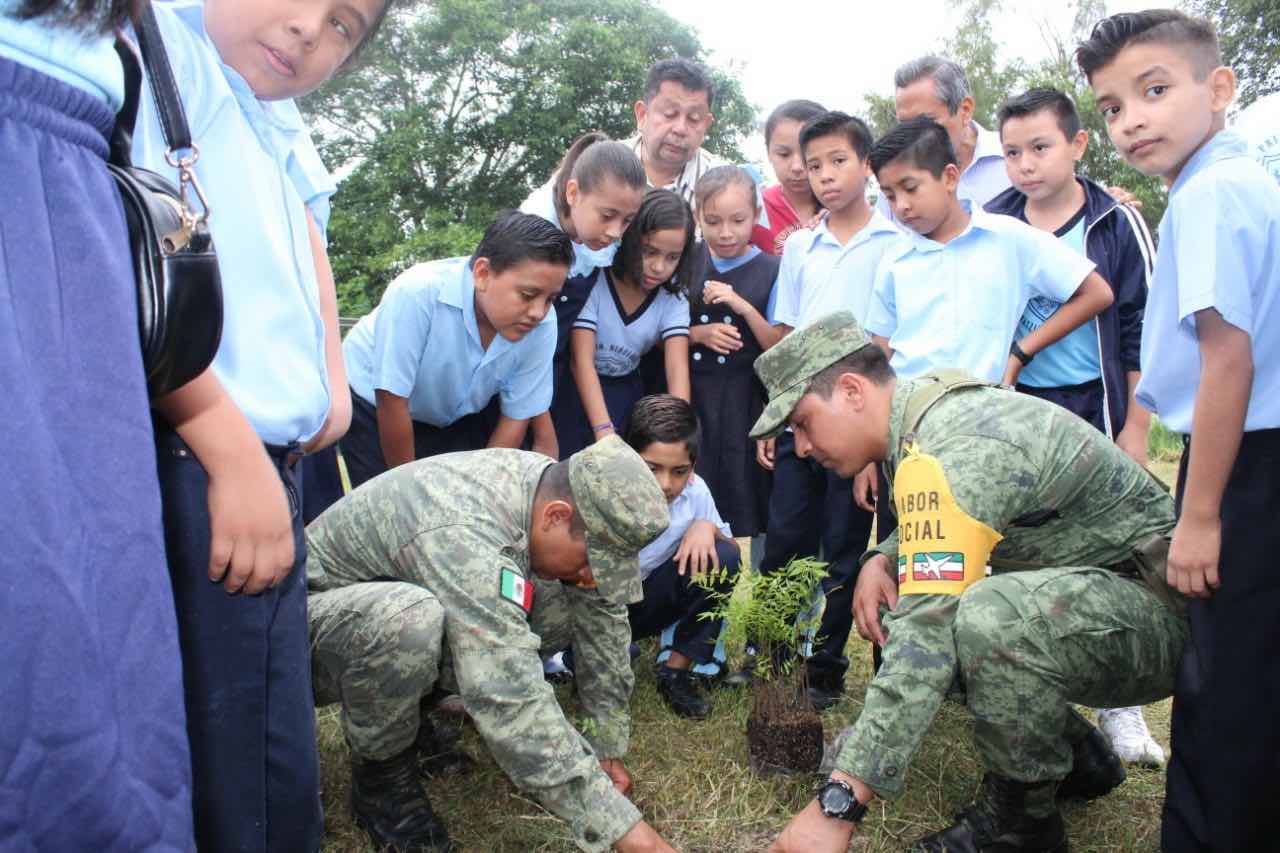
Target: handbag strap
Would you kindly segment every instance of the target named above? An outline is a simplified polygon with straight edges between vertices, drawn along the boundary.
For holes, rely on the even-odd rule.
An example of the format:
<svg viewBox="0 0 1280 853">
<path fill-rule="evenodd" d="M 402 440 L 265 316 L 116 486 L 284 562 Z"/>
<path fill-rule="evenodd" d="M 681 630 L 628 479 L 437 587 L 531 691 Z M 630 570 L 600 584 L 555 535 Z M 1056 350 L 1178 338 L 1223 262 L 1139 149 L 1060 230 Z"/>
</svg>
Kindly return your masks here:
<svg viewBox="0 0 1280 853">
<path fill-rule="evenodd" d="M 181 168 L 174 156 L 175 152 L 190 151 L 190 165 L 197 156 L 171 66 L 151 3 L 144 3 L 142 10 L 133 23 L 141 55 L 141 64 L 133 46 L 122 36 L 116 37 L 115 48 L 124 69 L 126 98 L 117 116 L 116 126 L 111 139 L 111 163 L 129 167 L 131 145 L 138 109 L 141 87 L 142 67 L 146 72 L 157 107 L 158 116 L 167 147 L 166 159 L 177 168 Z"/>
</svg>

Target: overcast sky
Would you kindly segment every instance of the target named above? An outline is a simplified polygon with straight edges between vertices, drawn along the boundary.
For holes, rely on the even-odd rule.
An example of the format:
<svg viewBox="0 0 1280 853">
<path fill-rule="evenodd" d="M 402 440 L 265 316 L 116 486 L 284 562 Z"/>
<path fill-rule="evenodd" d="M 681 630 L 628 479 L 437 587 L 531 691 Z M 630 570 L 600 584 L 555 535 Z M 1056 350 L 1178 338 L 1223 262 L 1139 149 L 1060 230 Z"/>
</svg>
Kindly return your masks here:
<svg viewBox="0 0 1280 853">
<path fill-rule="evenodd" d="M 874 92 L 891 95 L 893 70 L 910 59 L 938 49 L 958 20 L 957 4 L 940 0 L 879 0 L 873 3 L 850 0 L 812 0 L 765 2 L 761 0 L 658 0 L 659 5 L 674 17 L 696 28 L 715 65 L 736 69 L 748 99 L 759 108 L 761 120 L 778 104 L 791 98 L 810 98 L 830 108 L 862 115 L 863 95 Z M 1007 0 L 995 23 L 995 37 L 1005 48 L 1005 56 L 1036 60 L 1049 52 L 1038 25 L 1047 22 L 1062 34 L 1070 32 L 1072 10 L 1059 0 Z M 1108 0 L 1108 12 L 1135 11 L 1160 5 L 1158 0 Z M 763 159 L 763 152 L 749 151 L 752 159 Z"/>
</svg>

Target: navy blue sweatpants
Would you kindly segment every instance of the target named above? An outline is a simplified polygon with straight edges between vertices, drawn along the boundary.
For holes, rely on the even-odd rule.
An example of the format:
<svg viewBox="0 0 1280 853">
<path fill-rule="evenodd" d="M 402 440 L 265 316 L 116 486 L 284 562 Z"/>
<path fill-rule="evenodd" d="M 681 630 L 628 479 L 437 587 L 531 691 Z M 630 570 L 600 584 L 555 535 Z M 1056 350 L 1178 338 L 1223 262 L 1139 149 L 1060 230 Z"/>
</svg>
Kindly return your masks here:
<svg viewBox="0 0 1280 853">
<path fill-rule="evenodd" d="M 139 346 L 136 297 L 123 210 L 104 161 L 114 116 L 102 100 L 9 60 L 0 57 L 0 396 L 9 415 L 0 419 L 0 850 L 97 851 L 176 851 L 192 849 L 191 786 L 177 632 L 165 556 L 152 430 Z"/>
<path fill-rule="evenodd" d="M 628 606 L 633 640 L 661 634 L 669 625 L 676 623 L 672 648 L 689 658 L 695 664 L 710 662 L 722 627 L 722 620 L 702 618 L 702 614 L 710 612 L 717 604 L 711 593 L 732 591 L 742 562 L 737 544 L 717 539 L 715 546 L 722 573 L 710 588 L 695 583 L 691 572 L 680 575 L 674 559 L 670 559 L 650 573 L 643 581 L 643 601 Z"/>
<path fill-rule="evenodd" d="M 189 448 L 169 426 L 157 425 L 157 461 L 163 495 L 165 535 L 177 608 L 194 785 L 196 839 L 200 851 L 296 851 L 308 853 L 319 849 L 323 827 L 319 795 L 319 772 L 311 675 L 305 568 L 306 548 L 302 525 L 298 465 L 290 465 L 284 448 L 267 448 L 283 480 L 293 517 L 295 565 L 282 584 L 256 595 L 230 594 L 209 579 L 210 519 L 208 508 L 208 475 Z"/>
<path fill-rule="evenodd" d="M 1221 503 L 1220 588 L 1208 599 L 1193 599 L 1188 606 L 1190 633 L 1176 678 L 1171 728 L 1171 750 L 1162 825 L 1161 849 L 1167 853 L 1195 853 L 1276 850 L 1274 812 L 1280 781 L 1280 560 L 1280 428 L 1245 433 Z M 1183 455 L 1178 477 L 1179 515 L 1190 456 L 1189 446 Z"/>
</svg>

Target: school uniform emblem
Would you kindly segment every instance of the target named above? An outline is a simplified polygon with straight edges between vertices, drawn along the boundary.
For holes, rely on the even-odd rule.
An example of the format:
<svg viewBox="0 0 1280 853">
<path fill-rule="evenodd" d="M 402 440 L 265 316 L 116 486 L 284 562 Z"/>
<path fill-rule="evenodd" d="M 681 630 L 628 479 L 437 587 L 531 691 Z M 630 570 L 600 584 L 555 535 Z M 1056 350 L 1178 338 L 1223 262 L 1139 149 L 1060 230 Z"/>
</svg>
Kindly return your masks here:
<svg viewBox="0 0 1280 853">
<path fill-rule="evenodd" d="M 500 596 L 522 608 L 526 614 L 530 612 L 532 608 L 534 592 L 534 585 L 512 569 L 502 568 L 500 575 Z"/>
</svg>

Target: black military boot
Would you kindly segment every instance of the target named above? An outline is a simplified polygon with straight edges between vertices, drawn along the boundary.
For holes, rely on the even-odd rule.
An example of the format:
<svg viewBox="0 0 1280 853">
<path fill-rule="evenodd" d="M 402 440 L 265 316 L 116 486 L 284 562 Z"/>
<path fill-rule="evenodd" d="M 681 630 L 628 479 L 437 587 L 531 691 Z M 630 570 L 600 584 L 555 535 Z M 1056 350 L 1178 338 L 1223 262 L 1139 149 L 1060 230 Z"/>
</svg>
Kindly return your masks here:
<svg viewBox="0 0 1280 853">
<path fill-rule="evenodd" d="M 837 703 L 843 695 L 843 679 L 828 677 L 813 677 L 811 674 L 807 680 L 806 695 L 810 703 L 816 712 L 823 713 Z"/>
<path fill-rule="evenodd" d="M 1099 729 L 1091 726 L 1088 734 L 1072 746 L 1073 765 L 1071 770 L 1058 787 L 1057 793 L 1058 799 L 1092 799 L 1106 794 L 1120 785 L 1126 778 L 1126 770 L 1105 736 Z"/>
<path fill-rule="evenodd" d="M 920 839 L 909 849 L 915 853 L 1059 853 L 1068 853 L 1068 843 L 1062 818 L 1054 800 L 1054 782 L 1036 783 L 1022 783 L 988 773 L 984 776 L 976 801 L 957 815 L 955 825 Z"/>
<path fill-rule="evenodd" d="M 711 708 L 710 704 L 703 695 L 688 669 L 674 669 L 662 664 L 657 671 L 657 686 L 659 694 L 671 710 L 678 715 L 692 719 L 701 720 L 709 716 Z"/>
<path fill-rule="evenodd" d="M 467 753 L 456 746 L 461 734 L 461 729 L 455 726 L 435 723 L 429 716 L 423 714 L 420 718 L 420 724 L 415 744 L 418 754 L 419 770 L 424 777 L 431 778 L 442 776 L 446 773 L 461 774 L 469 773 L 475 766 L 474 759 Z"/>
<path fill-rule="evenodd" d="M 377 849 L 397 853 L 446 853 L 454 849 L 444 825 L 435 815 L 418 779 L 417 744 L 391 758 L 380 761 L 352 758 L 351 804 L 355 823 L 369 835 Z"/>
</svg>

